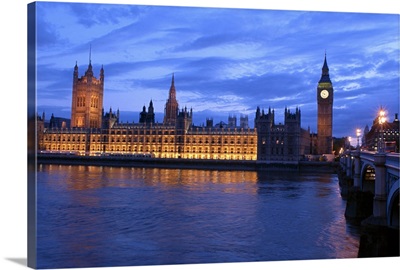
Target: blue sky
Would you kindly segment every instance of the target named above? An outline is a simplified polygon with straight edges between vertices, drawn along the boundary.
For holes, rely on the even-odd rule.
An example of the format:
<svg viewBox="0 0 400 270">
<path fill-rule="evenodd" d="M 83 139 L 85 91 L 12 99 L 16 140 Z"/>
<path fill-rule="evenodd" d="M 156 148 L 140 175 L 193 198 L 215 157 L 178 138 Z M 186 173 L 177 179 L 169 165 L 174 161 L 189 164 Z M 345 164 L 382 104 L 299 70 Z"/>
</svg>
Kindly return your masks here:
<svg viewBox="0 0 400 270">
<path fill-rule="evenodd" d="M 248 115 L 251 127 L 257 105 L 264 109 L 273 108 L 276 112 L 276 122 L 282 122 L 285 107 L 292 109 L 299 107 L 302 112 L 302 126 L 316 132 L 317 115 L 316 90 L 326 52 L 334 93 L 334 137 L 354 136 L 355 129 L 370 126 L 380 106 L 386 108 L 390 122 L 399 111 L 399 15 L 345 12 L 330 12 L 224 8 L 200 8 L 168 6 L 93 4 L 50 2 L 39 2 L 37 8 L 37 94 L 38 114 L 45 112 L 47 116 L 70 117 L 73 66 L 78 62 L 80 77 L 88 67 L 90 48 L 95 77 L 103 64 L 105 73 L 104 109 L 120 109 L 122 121 L 138 122 L 139 112 L 152 99 L 155 107 L 156 119 L 161 122 L 173 72 L 179 106 L 193 108 L 194 124 L 202 125 L 209 116 L 215 121 L 227 121 L 229 115 Z"/>
<path fill-rule="evenodd" d="M 3 175 L 12 175 L 12 181 L 3 181 L 1 197 L 2 213 L 6 220 L 13 222 L 3 222 L 1 239 L 3 244 L 0 249 L 3 258 L 26 258 L 26 212 L 27 202 L 26 195 L 27 160 L 26 156 L 27 144 L 27 75 L 27 34 L 26 5 L 32 1 L 17 1 L 2 1 L 0 12 L 2 40 L 2 64 L 0 68 L 3 80 L 2 97 L 0 101 L 3 112 L 3 131 L 0 136 L 3 143 L 2 151 L 8 157 L 2 163 Z M 343 41 L 344 47 L 321 46 L 310 51 L 316 54 L 305 67 L 312 73 L 310 89 L 316 89 L 316 82 L 319 78 L 325 48 L 328 55 L 328 61 L 335 90 L 335 106 L 341 106 L 344 97 L 350 97 L 350 102 L 356 102 L 356 109 L 343 111 L 335 110 L 335 119 L 348 115 L 344 124 L 335 122 L 335 136 L 350 134 L 356 125 L 370 124 L 380 103 L 387 107 L 390 118 L 398 108 L 399 87 L 379 80 L 390 77 L 394 80 L 399 74 L 393 74 L 396 64 L 392 64 L 391 72 L 379 72 L 380 76 L 367 80 L 372 72 L 367 73 L 375 63 L 394 61 L 398 63 L 399 56 L 393 50 L 382 49 L 384 44 L 392 44 L 399 34 L 393 28 L 399 27 L 395 17 L 387 26 L 374 32 L 371 45 L 366 38 L 371 34 L 359 34 L 355 41 L 349 40 L 353 35 L 338 36 L 336 42 Z M 88 61 L 89 38 L 83 43 L 79 43 L 77 39 L 91 36 L 94 31 L 93 26 L 88 28 L 81 25 L 79 29 L 87 29 L 81 33 L 62 34 L 53 20 L 46 23 L 49 28 L 48 33 L 55 33 L 58 38 L 64 40 L 61 45 L 56 46 L 55 39 L 51 38 L 46 42 L 42 38 L 40 50 L 44 51 L 47 42 L 48 53 L 59 54 L 68 48 L 70 53 L 77 51 L 80 58 L 73 54 L 51 60 L 51 56 L 37 55 L 41 65 L 49 65 L 51 68 L 45 78 L 39 75 L 41 91 L 49 93 L 47 106 L 62 105 L 61 109 L 68 109 L 70 95 L 72 72 L 75 61 L 79 61 L 80 69 L 83 73 Z M 330 11 L 371 13 L 376 12 L 384 14 L 393 13 L 400 14 L 399 5 L 394 6 L 395 0 L 371 0 L 357 1 L 339 0 L 331 1 L 309 0 L 287 0 L 271 1 L 249 0 L 244 1 L 232 0 L 115 0 L 121 3 L 170 4 L 179 5 L 245 7 L 300 10 Z M 394 265 L 399 262 L 398 258 L 382 258 L 364 261 L 354 260 L 330 260 L 270 262 L 247 265 L 252 269 L 265 269 L 281 269 L 287 266 L 303 269 L 340 268 L 344 269 L 374 266 L 378 268 L 382 266 L 382 262 L 388 265 Z M 93 43 L 93 65 L 97 72 L 101 64 L 105 64 L 106 80 L 106 96 L 111 89 L 112 69 L 105 60 L 100 58 L 100 48 Z M 170 82 L 168 73 L 175 72 L 179 99 L 182 105 L 182 91 L 186 90 L 183 85 L 182 70 L 168 71 L 157 78 L 165 78 L 160 89 L 167 91 Z M 27 267 L 10 259 L 0 260 L 1 269 L 24 269 Z M 308 112 L 303 106 L 303 126 L 315 125 L 315 110 Z M 363 90 L 354 90 L 353 93 L 343 91 L 340 85 L 344 85 L 346 81 L 360 84 Z M 227 266 L 231 269 L 243 268 L 243 266 L 219 264 L 197 268 L 223 269 Z M 271 90 L 261 90 L 266 93 L 270 91 L 278 97 L 285 87 L 279 87 L 275 93 Z M 327 34 L 332 28 L 317 22 L 314 27 L 325 28 Z M 352 95 L 365 93 L 363 100 L 351 99 Z M 367 19 L 367 25 L 373 28 L 386 23 L 376 24 Z M 103 21 L 102 28 L 112 27 L 112 23 Z M 272 55 L 278 57 L 278 53 L 274 52 L 265 57 L 268 62 Z M 45 96 L 39 94 L 38 101 L 45 103 Z M 59 14 L 60 21 L 69 12 L 67 8 L 65 13 Z M 108 2 L 105 0 L 85 0 L 85 2 Z M 252 88 L 246 87 L 240 93 L 250 92 Z M 59 94 L 60 99 L 54 99 L 53 91 Z M 148 98 L 144 98 L 137 103 L 148 103 Z M 270 106 L 259 99 L 260 106 Z M 385 97 L 381 101 L 377 98 L 378 93 Z M 308 113 L 310 123 L 305 122 L 306 113 Z M 134 99 L 129 96 L 129 100 L 133 108 Z M 338 31 L 350 25 L 345 25 L 334 30 Z M 279 108 L 280 104 L 271 104 L 274 108 Z M 158 97 L 151 98 L 165 98 L 164 92 Z M 199 113 L 193 104 L 195 116 Z M 124 99 L 119 99 L 115 103 L 121 104 Z M 75 25 L 80 17 L 75 17 L 75 23 L 69 25 Z M 376 37 L 380 31 L 384 38 Z M 54 110 L 45 109 L 48 115 Z M 319 36 L 315 36 L 311 41 L 317 41 Z M 143 55 L 140 50 L 133 55 Z M 127 38 L 136 37 L 133 32 Z M 53 87 L 44 87 L 46 82 Z M 379 52 L 384 56 L 376 58 Z M 191 85 L 201 85 L 199 81 Z M 300 78 L 302 74 L 298 74 L 294 77 Z M 162 111 L 158 104 L 157 111 Z M 332 19 L 327 23 L 335 23 Z M 340 82 L 339 78 L 347 78 Z M 304 54 L 308 48 L 303 48 Z"/>
</svg>

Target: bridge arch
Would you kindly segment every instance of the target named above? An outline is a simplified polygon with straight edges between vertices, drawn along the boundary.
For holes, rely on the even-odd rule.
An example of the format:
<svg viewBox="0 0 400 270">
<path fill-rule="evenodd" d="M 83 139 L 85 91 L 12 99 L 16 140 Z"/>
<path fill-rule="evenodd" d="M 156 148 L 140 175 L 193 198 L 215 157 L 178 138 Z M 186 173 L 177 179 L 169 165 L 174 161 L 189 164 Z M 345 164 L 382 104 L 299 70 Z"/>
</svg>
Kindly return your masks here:
<svg viewBox="0 0 400 270">
<path fill-rule="evenodd" d="M 374 219 L 384 219 L 387 226 L 398 230 L 400 226 L 400 209 L 400 201 L 399 197 L 400 191 L 400 176 L 399 163 L 400 153 L 385 153 L 366 151 L 361 151 L 358 149 L 355 151 L 349 152 L 342 156 L 340 164 L 346 177 L 351 178 L 356 191 L 360 191 L 366 195 L 373 195 L 373 203 L 371 206 L 372 209 L 362 209 L 367 211 L 372 210 Z"/>
<path fill-rule="evenodd" d="M 387 208 L 387 219 L 389 227 L 399 229 L 399 206 L 400 202 L 399 195 L 399 186 L 400 184 L 398 179 L 392 186 L 390 190 L 388 195 Z"/>
<path fill-rule="evenodd" d="M 374 194 L 375 194 L 375 167 L 372 165 L 368 163 L 362 167 L 361 176 L 361 185 L 362 191 L 367 192 L 369 191 L 370 192 Z"/>
</svg>

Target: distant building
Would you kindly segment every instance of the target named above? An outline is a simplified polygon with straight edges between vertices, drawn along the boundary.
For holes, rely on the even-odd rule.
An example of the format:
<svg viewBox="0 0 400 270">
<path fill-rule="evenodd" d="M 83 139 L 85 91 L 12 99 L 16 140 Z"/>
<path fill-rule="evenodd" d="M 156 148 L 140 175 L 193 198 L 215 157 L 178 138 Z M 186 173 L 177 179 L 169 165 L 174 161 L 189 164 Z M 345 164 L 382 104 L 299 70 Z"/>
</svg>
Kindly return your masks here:
<svg viewBox="0 0 400 270">
<path fill-rule="evenodd" d="M 246 115 L 241 115 L 240 118 L 240 128 L 244 128 L 245 129 L 249 128 L 248 120 L 248 116 Z"/>
<path fill-rule="evenodd" d="M 49 127 L 44 126 L 44 117 L 38 117 L 37 123 L 43 127 L 38 130 L 39 134 L 38 139 L 39 150 L 62 153 L 73 153 L 83 155 L 145 155 L 157 158 L 208 159 L 223 160 L 256 160 L 260 163 L 297 163 L 312 151 L 331 151 L 330 145 L 331 141 L 332 117 L 331 113 L 332 91 L 325 57 L 322 77 L 318 85 L 319 134 L 314 136 L 310 135 L 310 130 L 301 128 L 301 112 L 298 107 L 292 112 L 286 107 L 284 117 L 284 123 L 275 124 L 275 111 L 270 109 L 266 113 L 257 106 L 254 122 L 254 128 L 249 128 L 247 115 L 241 115 L 238 127 L 236 115 L 230 115 L 227 123 L 222 122 L 214 123 L 212 118 L 207 118 L 205 126 L 196 126 L 193 122 L 193 109 L 179 108 L 176 96 L 175 79 L 173 74 L 167 100 L 165 106 L 163 123 L 154 123 L 155 115 L 152 99 L 149 104 L 148 109 L 144 105 L 137 123 L 120 123 L 119 109 L 115 112 L 111 109 L 105 114 L 103 106 L 104 68 L 101 68 L 99 80 L 93 76 L 91 61 L 84 76 L 79 78 L 77 64 L 74 68 L 72 95 L 71 122 L 52 116 Z M 323 89 L 328 91 L 328 97 L 322 94 Z M 325 143 L 318 142 L 322 138 Z"/>
<path fill-rule="evenodd" d="M 324 154 L 333 154 L 333 139 L 332 135 L 333 125 L 333 100 L 334 92 L 331 80 L 330 79 L 329 70 L 327 62 L 326 55 L 325 54 L 324 64 L 323 64 L 321 77 L 318 83 L 317 92 L 317 107 L 318 111 L 317 120 L 317 147 L 316 152 L 321 155 Z"/>
<path fill-rule="evenodd" d="M 385 143 L 387 153 L 388 152 L 399 152 L 399 122 L 398 115 L 396 112 L 393 122 L 386 122 L 381 125 L 380 126 L 378 117 L 374 119 L 373 123 L 370 129 L 366 126 L 364 130 L 364 135 L 362 139 L 362 148 L 372 151 L 377 151 L 379 142 L 383 139 Z"/>
<path fill-rule="evenodd" d="M 109 129 L 113 127 L 115 125 L 119 123 L 120 113 L 119 114 L 119 109 L 115 112 L 112 111 L 112 109 L 111 107 L 108 113 L 104 113 L 104 108 L 102 111 L 102 129 Z"/>
<path fill-rule="evenodd" d="M 255 126 L 257 130 L 257 161 L 266 163 L 277 162 L 292 162 L 296 163 L 305 157 L 303 156 L 310 153 L 310 135 L 309 130 L 305 130 L 301 128 L 301 113 L 300 109 L 296 108 L 296 112 L 292 113 L 286 107 L 284 117 L 284 123 L 275 124 L 275 112 L 269 108 L 267 113 L 266 113 L 258 107 L 256 113 L 255 122 Z"/>
<path fill-rule="evenodd" d="M 45 125 L 49 128 L 64 129 L 71 127 L 70 126 L 70 119 L 66 118 L 56 117 L 52 114 L 50 119 L 48 125 Z"/>
<path fill-rule="evenodd" d="M 315 155 L 319 154 L 318 153 L 318 135 L 315 133 L 310 133 L 310 154 Z"/>
<path fill-rule="evenodd" d="M 235 128 L 237 125 L 237 119 L 235 115 L 230 116 L 232 115 L 230 115 L 228 118 L 228 125 L 226 125 L 230 128 Z"/>
<path fill-rule="evenodd" d="M 227 128 L 228 126 L 228 124 L 222 121 L 219 122 L 214 125 L 214 127 L 219 128 Z"/>
<path fill-rule="evenodd" d="M 207 118 L 206 121 L 206 127 L 208 128 L 213 127 L 213 119 L 211 118 Z"/>
</svg>

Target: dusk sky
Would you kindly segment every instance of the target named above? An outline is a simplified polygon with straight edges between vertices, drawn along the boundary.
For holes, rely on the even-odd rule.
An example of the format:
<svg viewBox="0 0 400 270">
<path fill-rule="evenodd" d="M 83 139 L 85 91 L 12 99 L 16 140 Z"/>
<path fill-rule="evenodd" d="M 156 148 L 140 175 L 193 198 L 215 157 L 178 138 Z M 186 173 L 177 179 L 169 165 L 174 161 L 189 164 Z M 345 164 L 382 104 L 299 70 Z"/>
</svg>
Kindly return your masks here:
<svg viewBox="0 0 400 270">
<path fill-rule="evenodd" d="M 334 90 L 333 127 L 333 137 L 355 136 L 355 130 L 371 124 L 381 105 L 387 111 L 390 122 L 399 111 L 399 14 L 268 10 L 225 8 L 195 8 L 187 7 L 39 2 L 37 8 L 37 97 L 38 113 L 46 112 L 47 120 L 53 112 L 55 116 L 70 118 L 73 67 L 77 61 L 80 77 L 84 74 L 91 59 L 96 78 L 103 64 L 105 74 L 104 109 L 120 109 L 122 122 L 139 122 L 139 112 L 153 100 L 157 121 L 162 122 L 172 76 L 174 72 L 179 107 L 193 108 L 194 121 L 196 125 L 204 124 L 207 117 L 214 119 L 214 123 L 227 120 L 229 115 L 248 115 L 251 128 L 257 106 L 266 110 L 270 107 L 276 111 L 275 122 L 283 122 L 284 107 L 294 110 L 298 107 L 302 113 L 302 126 L 316 133 L 317 115 L 316 91 L 324 59 L 326 55 Z"/>
<path fill-rule="evenodd" d="M 298 105 L 302 111 L 302 126 L 316 132 L 316 91 L 326 49 L 330 73 L 335 92 L 334 107 L 334 136 L 354 136 L 356 127 L 370 125 L 381 104 L 387 109 L 391 122 L 395 113 L 399 112 L 399 5 L 393 0 L 336 1 L 300 0 L 261 1 L 257 0 L 117 0 L 108 2 L 176 5 L 247 7 L 264 8 L 257 11 L 244 11 L 217 9 L 204 11 L 196 16 L 190 13 L 188 8 L 155 8 L 102 5 L 102 9 L 88 11 L 87 5 L 77 5 L 68 0 L 66 4 L 43 4 L 43 9 L 38 9 L 38 113 L 46 112 L 47 118 L 51 115 L 70 117 L 73 66 L 77 60 L 81 76 L 88 66 L 90 43 L 92 47 L 92 63 L 97 77 L 102 64 L 105 70 L 105 98 L 104 107 L 129 111 L 139 111 L 151 98 L 155 101 L 156 117 L 161 119 L 170 84 L 171 74 L 175 73 L 177 95 L 180 105 L 194 108 L 195 123 L 201 124 L 207 115 L 201 112 L 206 109 L 221 111 L 221 120 L 225 121 L 230 113 L 248 113 L 250 124 L 257 105 L 263 108 L 274 107 L 280 114 L 286 105 L 291 109 Z M 1 106 L 5 115 L 1 137 L 6 162 L 2 162 L 3 182 L 1 197 L 3 224 L 0 269 L 26 269 L 27 197 L 27 85 L 27 4 L 34 1 L 1 1 L 2 62 L 0 66 L 3 82 Z M 202 267 L 216 269 L 242 269 L 247 266 L 252 269 L 282 269 L 287 266 L 298 269 L 357 269 L 399 264 L 399 257 L 373 260 L 328 260 L 269 262 L 262 266 L 252 263 L 246 266 L 220 265 Z M 341 14 L 330 12 L 268 11 L 272 6 L 280 9 L 345 11 Z M 138 115 L 134 112 L 125 121 L 138 121 Z M 72 0 L 84 2 L 107 2 L 103 0 Z M 276 116 L 276 121 L 284 121 L 281 114 Z M 217 121 L 218 112 L 209 114 Z M 382 14 L 366 14 L 375 11 Z M 161 268 L 175 269 L 175 266 Z M 364 12 L 358 15 L 351 12 Z M 128 267 L 136 270 L 141 267 Z M 106 11 L 111 7 L 112 13 Z"/>
</svg>

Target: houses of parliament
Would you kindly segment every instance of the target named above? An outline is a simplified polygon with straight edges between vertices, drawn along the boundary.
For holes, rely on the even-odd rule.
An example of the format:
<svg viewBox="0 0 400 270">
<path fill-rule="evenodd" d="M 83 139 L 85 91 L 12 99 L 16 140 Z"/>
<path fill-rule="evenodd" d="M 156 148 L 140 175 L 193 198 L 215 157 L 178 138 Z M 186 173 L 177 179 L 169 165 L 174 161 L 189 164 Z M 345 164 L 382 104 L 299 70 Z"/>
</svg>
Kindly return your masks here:
<svg viewBox="0 0 400 270">
<path fill-rule="evenodd" d="M 236 117 L 230 116 L 228 124 L 217 123 L 215 126 L 212 119 L 206 119 L 206 125 L 196 126 L 193 122 L 193 109 L 180 108 L 176 97 L 175 78 L 173 74 L 169 89 L 168 98 L 165 104 L 163 123 L 156 123 L 153 102 L 150 101 L 148 108 L 144 106 L 138 117 L 138 122 L 126 123 L 120 122 L 119 110 L 105 112 L 103 108 L 104 84 L 105 76 L 103 66 L 98 77 L 94 75 L 91 59 L 84 75 L 79 78 L 79 69 L 76 63 L 73 72 L 71 115 L 71 119 L 62 119 L 51 116 L 50 121 L 45 121 L 45 114 L 37 117 L 37 139 L 38 151 L 46 153 L 58 153 L 97 156 L 105 155 L 142 156 L 154 158 L 216 160 L 251 160 L 261 163 L 297 163 L 313 151 L 319 154 L 332 153 L 332 114 L 333 92 L 332 84 L 329 77 L 329 71 L 325 55 L 321 78 L 317 87 L 318 119 L 318 141 L 313 141 L 310 136 L 310 130 L 301 128 L 301 109 L 292 110 L 285 108 L 283 124 L 275 122 L 275 111 L 270 108 L 266 111 L 257 106 L 255 114 L 254 128 L 249 128 L 247 116 L 240 118 L 240 126 L 236 122 Z"/>
</svg>

